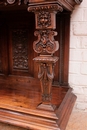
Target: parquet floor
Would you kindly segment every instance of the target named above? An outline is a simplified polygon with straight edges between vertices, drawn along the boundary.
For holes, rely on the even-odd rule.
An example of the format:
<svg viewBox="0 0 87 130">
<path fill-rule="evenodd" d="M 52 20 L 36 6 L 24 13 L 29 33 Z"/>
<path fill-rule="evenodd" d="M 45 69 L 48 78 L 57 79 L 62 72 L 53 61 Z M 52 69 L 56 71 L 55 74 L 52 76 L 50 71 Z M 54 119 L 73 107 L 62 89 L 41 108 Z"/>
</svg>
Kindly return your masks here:
<svg viewBox="0 0 87 130">
<path fill-rule="evenodd" d="M 83 112 L 76 112 L 74 111 L 71 115 L 71 116 L 68 123 L 66 130 L 87 130 L 87 113 Z M 12 126 L 13 125 L 8 125 L 3 123 L 0 123 L 0 130 L 28 130 L 23 128 Z"/>
</svg>

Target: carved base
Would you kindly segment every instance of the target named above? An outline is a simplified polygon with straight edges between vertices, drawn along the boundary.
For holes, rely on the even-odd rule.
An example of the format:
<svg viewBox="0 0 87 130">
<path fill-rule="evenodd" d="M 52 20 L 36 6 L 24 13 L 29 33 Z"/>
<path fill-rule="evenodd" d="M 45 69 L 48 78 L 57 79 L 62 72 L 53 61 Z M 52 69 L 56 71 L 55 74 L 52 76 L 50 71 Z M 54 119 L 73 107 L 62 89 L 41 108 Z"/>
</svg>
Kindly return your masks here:
<svg viewBox="0 0 87 130">
<path fill-rule="evenodd" d="M 37 107 L 37 109 L 49 111 L 55 111 L 56 107 L 55 105 L 49 104 L 39 104 Z"/>
<path fill-rule="evenodd" d="M 31 129 L 34 130 L 65 130 L 66 126 L 70 116 L 72 110 L 76 99 L 76 96 L 72 93 L 72 89 L 71 88 L 66 92 L 63 89 L 65 88 L 62 88 L 62 92 L 64 92 L 66 93 L 66 94 L 61 103 L 56 109 L 53 109 L 53 106 L 49 105 L 45 106 L 45 105 L 42 104 L 38 106 L 38 109 L 32 109 L 23 107 L 13 106 L 9 105 L 11 104 L 2 104 L 0 102 L 0 122 L 8 123 L 9 124 L 18 126 L 31 130 Z M 58 88 L 60 92 L 58 92 L 56 93 L 61 93 L 61 89 L 59 88 Z M 41 107 L 43 108 L 47 107 L 46 108 L 46 110 L 42 110 Z M 57 87 L 54 92 L 55 95 L 57 90 Z M 9 96 L 9 102 L 11 99 L 10 94 Z M 6 99 L 8 99 L 6 95 L 5 97 L 7 98 L 5 99 L 6 103 L 7 103 Z M 55 102 L 57 100 L 58 103 L 58 99 L 57 99 L 53 101 Z M 22 99 L 22 103 L 23 105 L 23 101 Z M 63 93 L 62 94 L 61 96 L 63 96 Z M 56 97 L 55 98 L 58 96 L 56 94 Z M 15 103 L 18 104 L 18 102 Z M 32 105 L 30 104 L 29 104 L 30 106 Z M 49 110 L 47 110 L 48 107 Z M 4 94 L 3 97 L 4 99 Z M 8 90 L 7 92 L 9 92 Z M 17 98 L 16 96 L 15 98 Z M 29 101 L 29 98 L 28 99 Z M 20 102 L 19 103 L 20 105 Z M 54 111 L 51 111 L 52 110 Z"/>
</svg>

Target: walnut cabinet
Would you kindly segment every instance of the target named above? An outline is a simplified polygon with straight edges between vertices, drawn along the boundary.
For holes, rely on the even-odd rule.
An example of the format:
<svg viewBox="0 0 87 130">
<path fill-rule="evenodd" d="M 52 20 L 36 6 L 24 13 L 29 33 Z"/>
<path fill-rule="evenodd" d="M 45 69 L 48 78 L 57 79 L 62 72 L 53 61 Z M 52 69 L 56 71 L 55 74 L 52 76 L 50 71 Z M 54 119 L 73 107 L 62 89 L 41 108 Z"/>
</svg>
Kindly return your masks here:
<svg viewBox="0 0 87 130">
<path fill-rule="evenodd" d="M 68 121 L 74 105 L 76 97 L 72 92 L 72 88 L 68 85 L 69 53 L 69 49 L 70 27 L 70 16 L 76 4 L 79 4 L 83 1 L 79 0 L 20 0 L 1 0 L 0 3 L 0 121 L 6 123 L 26 128 L 30 130 L 65 130 Z"/>
</svg>

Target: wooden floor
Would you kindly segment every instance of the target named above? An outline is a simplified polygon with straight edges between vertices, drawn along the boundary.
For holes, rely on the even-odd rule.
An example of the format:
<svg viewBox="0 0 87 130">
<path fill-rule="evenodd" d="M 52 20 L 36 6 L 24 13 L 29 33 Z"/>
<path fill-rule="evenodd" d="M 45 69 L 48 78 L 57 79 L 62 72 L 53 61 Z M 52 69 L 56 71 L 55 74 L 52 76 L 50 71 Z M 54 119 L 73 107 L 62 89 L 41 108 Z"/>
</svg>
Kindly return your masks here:
<svg viewBox="0 0 87 130">
<path fill-rule="evenodd" d="M 87 130 L 87 113 L 83 112 L 73 112 L 68 123 L 66 130 Z M 11 125 L 3 124 L 5 123 L 0 123 L 0 130 L 29 130 L 27 129 L 23 129 L 25 128 L 16 127 Z"/>
</svg>

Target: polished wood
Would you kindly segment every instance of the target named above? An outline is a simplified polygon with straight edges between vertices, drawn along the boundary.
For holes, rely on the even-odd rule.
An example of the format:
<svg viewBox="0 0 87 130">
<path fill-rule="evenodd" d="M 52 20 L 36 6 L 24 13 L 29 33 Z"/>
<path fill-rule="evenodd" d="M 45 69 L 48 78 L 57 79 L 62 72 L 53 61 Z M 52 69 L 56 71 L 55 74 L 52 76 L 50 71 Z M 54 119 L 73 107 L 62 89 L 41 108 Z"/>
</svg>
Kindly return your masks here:
<svg viewBox="0 0 87 130">
<path fill-rule="evenodd" d="M 48 4 L 53 3 L 54 5 L 55 1 L 58 5 L 63 5 L 61 6 L 65 9 L 64 10 L 72 11 L 73 10 L 75 5 L 78 4 L 79 4 L 83 1 L 81 0 L 0 0 L 0 10 L 16 10 L 23 9 L 27 9 L 27 6 L 31 4 L 34 4 L 35 6 L 35 3 L 41 4 L 44 3 L 42 4 L 46 3 L 50 3 Z"/>
<path fill-rule="evenodd" d="M 66 126 L 75 102 L 76 98 L 68 84 L 68 74 L 69 52 L 69 45 L 70 23 L 70 14 L 73 9 L 75 4 L 80 4 L 81 0 L 52 0 L 22 0 L 24 1 L 18 0 L 5 0 L 0 2 L 0 121 L 6 123 L 11 124 L 29 129 L 36 130 L 65 130 Z M 39 73 L 37 72 L 39 68 Z"/>
</svg>

